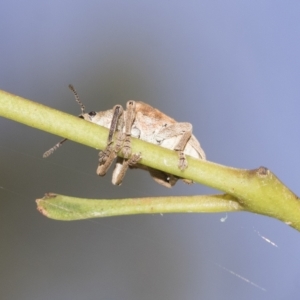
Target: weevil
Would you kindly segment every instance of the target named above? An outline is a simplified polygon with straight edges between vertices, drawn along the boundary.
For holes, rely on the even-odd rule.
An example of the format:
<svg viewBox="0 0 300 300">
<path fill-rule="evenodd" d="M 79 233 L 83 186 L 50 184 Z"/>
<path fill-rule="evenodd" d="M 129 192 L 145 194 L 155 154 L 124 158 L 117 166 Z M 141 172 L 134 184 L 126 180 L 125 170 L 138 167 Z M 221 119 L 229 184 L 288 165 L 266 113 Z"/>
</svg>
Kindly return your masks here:
<svg viewBox="0 0 300 300">
<path fill-rule="evenodd" d="M 187 183 L 192 183 L 192 181 L 148 167 L 138 163 L 141 158 L 141 153 L 131 153 L 131 136 L 176 151 L 179 157 L 178 167 L 182 170 L 188 167 L 185 154 L 198 159 L 206 159 L 205 153 L 196 138 L 192 133 L 192 124 L 184 122 L 177 122 L 173 119 L 152 106 L 140 101 L 128 100 L 125 111 L 121 105 L 115 105 L 112 109 L 98 112 L 93 111 L 86 113 L 85 108 L 80 100 L 76 91 L 72 85 L 68 86 L 75 95 L 75 99 L 81 108 L 81 113 L 78 117 L 83 119 L 105 127 L 109 129 L 109 133 L 107 143 L 105 150 L 99 152 L 99 161 L 96 173 L 100 176 L 104 176 L 110 167 L 116 157 L 118 158 L 112 176 L 112 182 L 115 186 L 121 184 L 128 168 L 135 169 L 142 169 L 148 171 L 154 180 L 158 183 L 166 187 L 173 187 L 180 178 Z M 47 157 L 51 154 L 67 140 L 64 139 L 49 150 L 44 153 L 43 157 Z M 119 151 L 121 151 L 124 157 L 117 157 Z M 113 138 L 116 133 L 116 139 Z"/>
</svg>

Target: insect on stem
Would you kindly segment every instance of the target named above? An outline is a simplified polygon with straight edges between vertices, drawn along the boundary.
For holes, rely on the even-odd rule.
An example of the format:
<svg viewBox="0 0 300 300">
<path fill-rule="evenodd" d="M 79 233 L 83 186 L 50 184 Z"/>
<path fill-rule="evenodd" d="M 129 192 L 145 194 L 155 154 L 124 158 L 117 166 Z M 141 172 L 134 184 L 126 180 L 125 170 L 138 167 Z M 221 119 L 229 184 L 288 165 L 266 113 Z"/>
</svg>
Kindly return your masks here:
<svg viewBox="0 0 300 300">
<path fill-rule="evenodd" d="M 163 113 L 157 109 L 147 104 L 140 101 L 128 100 L 126 106 L 126 110 L 119 104 L 115 105 L 112 109 L 97 112 L 93 111 L 85 114 L 85 107 L 81 101 L 74 87 L 70 83 L 69 88 L 73 93 L 76 101 L 80 106 L 82 112 L 78 117 L 98 125 L 103 126 L 109 129 L 108 138 L 106 148 L 99 153 L 99 160 L 96 172 L 98 176 L 104 176 L 121 150 L 123 154 L 118 158 L 113 173 L 112 182 L 115 186 L 121 184 L 128 168 L 133 169 L 142 169 L 148 171 L 154 180 L 158 183 L 169 188 L 175 185 L 179 178 L 189 185 L 193 181 L 138 164 L 141 157 L 141 153 L 132 153 L 131 142 L 131 136 L 168 149 L 175 150 L 178 154 L 178 166 L 182 171 L 188 167 L 188 164 L 185 155 L 189 155 L 197 159 L 206 159 L 205 154 L 199 142 L 192 133 L 192 124 L 185 122 L 178 122 Z M 44 153 L 43 157 L 48 157 L 68 139 L 64 139 Z"/>
</svg>

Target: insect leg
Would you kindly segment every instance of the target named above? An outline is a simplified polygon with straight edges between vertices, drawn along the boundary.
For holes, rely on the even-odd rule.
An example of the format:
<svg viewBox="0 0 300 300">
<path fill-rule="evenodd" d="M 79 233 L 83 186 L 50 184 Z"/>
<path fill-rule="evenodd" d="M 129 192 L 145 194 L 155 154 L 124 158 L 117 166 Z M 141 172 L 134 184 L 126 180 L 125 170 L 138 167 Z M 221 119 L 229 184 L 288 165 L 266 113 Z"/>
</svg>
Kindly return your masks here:
<svg viewBox="0 0 300 300">
<path fill-rule="evenodd" d="M 116 105 L 113 109 L 113 115 L 109 132 L 107 143 L 105 150 L 99 152 L 99 164 L 96 173 L 100 176 L 104 176 L 110 167 L 113 161 L 117 155 L 117 153 L 120 149 L 122 145 L 122 130 L 124 122 L 123 121 L 123 109 L 121 105 Z M 122 125 L 121 126 L 121 130 L 119 134 L 117 139 L 117 143 L 115 147 L 113 147 L 113 138 L 114 134 L 117 130 L 118 124 Z"/>
<path fill-rule="evenodd" d="M 125 159 L 120 157 L 117 158 L 117 162 L 114 171 L 113 170 L 112 183 L 115 185 L 121 185 L 122 182 L 129 167 L 131 167 L 138 163 L 138 162 L 141 158 L 141 153 L 135 153 L 134 155 L 133 153 L 129 159 Z"/>
<path fill-rule="evenodd" d="M 130 141 L 131 135 L 131 131 L 133 122 L 134 122 L 136 111 L 135 112 L 136 105 L 135 101 L 131 100 L 130 99 L 127 103 L 126 107 L 125 120 L 125 138 L 122 151 L 125 158 L 127 158 L 130 156 L 131 152 L 131 139 Z"/>
<path fill-rule="evenodd" d="M 188 167 L 187 161 L 184 154 L 184 150 L 188 142 L 192 135 L 192 125 L 189 123 L 175 123 L 161 129 L 156 136 L 156 139 L 161 142 L 160 143 L 161 146 L 164 147 L 164 143 L 167 143 L 169 139 L 174 138 L 180 136 L 179 140 L 173 149 L 178 152 L 179 158 L 179 162 L 178 167 L 182 170 L 183 170 Z"/>
</svg>

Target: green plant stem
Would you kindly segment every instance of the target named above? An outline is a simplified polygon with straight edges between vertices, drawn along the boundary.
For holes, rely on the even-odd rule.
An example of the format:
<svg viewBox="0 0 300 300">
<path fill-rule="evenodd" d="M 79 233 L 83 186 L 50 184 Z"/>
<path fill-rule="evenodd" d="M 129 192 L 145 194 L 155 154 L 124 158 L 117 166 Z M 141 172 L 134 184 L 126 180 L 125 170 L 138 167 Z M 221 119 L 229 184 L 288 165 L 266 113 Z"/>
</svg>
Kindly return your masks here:
<svg viewBox="0 0 300 300">
<path fill-rule="evenodd" d="M 245 170 L 232 168 L 209 162 L 188 157 L 188 168 L 181 172 L 178 167 L 178 157 L 175 152 L 141 140 L 132 138 L 132 149 L 133 153 L 142 152 L 142 159 L 140 163 L 162 171 L 195 181 L 220 190 L 234 197 L 236 202 L 245 210 L 279 219 L 294 228 L 300 231 L 300 202 L 297 196 L 293 193 L 270 171 L 263 167 L 253 170 Z M 104 149 L 106 145 L 108 130 L 105 128 L 37 103 L 33 102 L 0 90 L 0 116 L 25 124 L 97 149 Z M 182 197 L 176 200 L 181 202 Z"/>
<path fill-rule="evenodd" d="M 54 194 L 47 194 L 41 199 L 36 200 L 38 209 L 42 214 L 50 218 L 54 219 L 67 221 L 103 217 L 123 215 L 165 213 L 204 213 L 231 212 L 242 211 L 243 209 L 235 200 L 231 195 L 189 196 L 154 197 L 119 199 L 89 199 L 77 198 Z"/>
</svg>

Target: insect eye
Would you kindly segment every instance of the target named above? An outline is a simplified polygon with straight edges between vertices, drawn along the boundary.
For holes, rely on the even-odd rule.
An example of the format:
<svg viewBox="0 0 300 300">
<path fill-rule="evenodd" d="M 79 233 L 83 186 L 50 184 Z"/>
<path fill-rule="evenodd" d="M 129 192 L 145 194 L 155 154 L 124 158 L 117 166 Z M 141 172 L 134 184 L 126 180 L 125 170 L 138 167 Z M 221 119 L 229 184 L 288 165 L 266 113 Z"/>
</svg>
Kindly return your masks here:
<svg viewBox="0 0 300 300">
<path fill-rule="evenodd" d="M 96 112 L 94 111 L 92 111 L 87 114 L 90 116 L 95 116 L 96 114 Z"/>
</svg>

